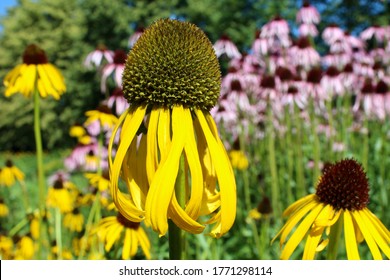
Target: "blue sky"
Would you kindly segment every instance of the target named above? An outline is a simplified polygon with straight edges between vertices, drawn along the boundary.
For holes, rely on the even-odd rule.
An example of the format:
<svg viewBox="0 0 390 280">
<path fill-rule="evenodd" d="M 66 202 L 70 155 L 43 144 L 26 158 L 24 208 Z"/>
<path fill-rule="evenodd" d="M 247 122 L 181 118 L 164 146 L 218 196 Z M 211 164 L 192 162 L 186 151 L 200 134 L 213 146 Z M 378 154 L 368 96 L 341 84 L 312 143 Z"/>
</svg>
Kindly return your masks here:
<svg viewBox="0 0 390 280">
<path fill-rule="evenodd" d="M 6 13 L 8 7 L 11 7 L 15 5 L 17 1 L 18 0 L 0 0 L 0 16 L 4 16 Z"/>
</svg>

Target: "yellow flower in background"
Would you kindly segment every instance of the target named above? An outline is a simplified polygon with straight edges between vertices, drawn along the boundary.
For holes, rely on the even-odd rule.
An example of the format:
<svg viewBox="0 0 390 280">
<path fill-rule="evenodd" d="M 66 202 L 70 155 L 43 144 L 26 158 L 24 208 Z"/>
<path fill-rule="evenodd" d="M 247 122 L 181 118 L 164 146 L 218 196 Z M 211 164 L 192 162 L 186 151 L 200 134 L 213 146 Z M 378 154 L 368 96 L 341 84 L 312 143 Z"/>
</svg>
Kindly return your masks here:
<svg viewBox="0 0 390 280">
<path fill-rule="evenodd" d="M 4 167 L 0 170 L 0 185 L 4 185 L 5 186 L 10 187 L 14 185 L 16 181 L 20 182 L 24 180 L 25 175 L 24 174 L 20 169 L 13 165 L 13 163 L 11 160 L 7 160 Z"/>
<path fill-rule="evenodd" d="M 264 196 L 256 208 L 250 210 L 248 214 L 248 218 L 254 220 L 258 220 L 268 218 L 272 212 L 272 208 L 271 203 L 268 197 L 266 196 Z"/>
<path fill-rule="evenodd" d="M 106 252 L 109 252 L 114 244 L 118 242 L 123 245 L 122 252 L 122 259 L 128 259 L 134 257 L 138 251 L 138 247 L 140 246 L 146 258 L 150 260 L 150 242 L 144 230 L 140 225 L 140 223 L 135 223 L 128 220 L 122 215 L 118 212 L 117 216 L 110 216 L 102 219 L 100 222 L 96 231 L 99 238 L 105 244 L 104 248 Z"/>
<path fill-rule="evenodd" d="M 113 132 L 109 146 L 109 159 L 112 197 L 118 209 L 125 218 L 135 223 L 143 221 L 161 235 L 165 235 L 168 229 L 168 219 L 172 220 L 178 227 L 191 233 L 202 233 L 206 224 L 214 224 L 209 235 L 219 238 L 233 226 L 236 214 L 236 187 L 234 175 L 227 153 L 219 137 L 215 123 L 209 112 L 219 98 L 221 76 L 218 61 L 211 43 L 203 32 L 193 24 L 172 20 L 158 20 L 146 30 L 129 53 L 123 75 L 123 94 L 131 106 L 121 117 Z M 188 194 L 182 204 L 178 201 L 175 185 L 179 172 L 184 172 L 185 183 L 181 192 Z M 111 158 L 114 140 L 120 128 L 120 140 L 114 160 Z M 127 186 L 128 195 L 119 190 L 118 182 L 120 175 Z"/>
<path fill-rule="evenodd" d="M 98 188 L 99 191 L 104 191 L 109 189 L 110 183 L 108 171 L 104 171 L 103 174 L 100 175 L 96 173 L 85 173 L 84 175 L 88 180 L 89 178 L 89 184 L 94 187 Z"/>
<path fill-rule="evenodd" d="M 34 240 L 38 240 L 39 236 L 40 236 L 39 221 L 39 211 L 35 211 L 35 212 L 30 215 L 29 214 L 30 224 L 30 232 L 31 236 Z M 46 218 L 48 217 L 43 217 Z"/>
<path fill-rule="evenodd" d="M 390 259 L 390 232 L 382 223 L 367 207 L 369 199 L 369 185 L 365 172 L 359 163 L 352 159 L 346 159 L 328 166 L 321 177 L 316 189 L 316 193 L 304 197 L 289 206 L 284 212 L 284 216 L 289 216 L 288 220 L 273 240 L 280 237 L 280 247 L 285 244 L 280 259 L 288 259 L 303 239 L 307 235 L 303 256 L 303 259 L 314 259 L 316 252 L 323 250 L 331 242 L 322 233 L 329 231 L 339 223 L 343 225 L 346 251 L 348 260 L 359 260 L 358 244 L 365 240 L 375 261 L 383 258 L 382 253 Z M 286 240 L 288 236 L 296 226 L 295 232 Z"/>
<path fill-rule="evenodd" d="M 63 77 L 59 70 L 53 65 L 48 62 L 45 52 L 36 45 L 32 44 L 26 47 L 23 56 L 23 63 L 12 69 L 4 78 L 4 84 L 6 88 L 5 92 L 5 96 L 8 97 L 16 93 L 20 93 L 27 97 L 30 97 L 37 87 L 41 97 L 45 98 L 50 95 L 51 96 L 58 100 L 63 93 L 65 92 L 66 88 Z"/>
<path fill-rule="evenodd" d="M 84 217 L 76 207 L 73 211 L 70 212 L 65 214 L 63 221 L 64 227 L 68 228 L 70 231 L 77 232 L 81 232 L 83 228 L 84 222 Z"/>
<path fill-rule="evenodd" d="M 0 217 L 4 217 L 8 216 L 9 212 L 8 206 L 5 204 L 3 199 L 1 197 L 0 200 Z"/>
<path fill-rule="evenodd" d="M 58 260 L 58 246 L 55 244 L 51 246 L 51 253 L 48 258 L 50 260 Z M 62 250 L 62 254 L 61 259 L 64 260 L 72 260 L 73 258 L 73 257 L 72 253 L 68 250 L 63 248 Z"/>
<path fill-rule="evenodd" d="M 50 207 L 58 208 L 62 213 L 66 213 L 72 211 L 74 206 L 75 198 L 76 198 L 73 192 L 76 188 L 70 181 L 63 181 L 62 177 L 60 177 L 54 182 L 53 186 L 49 187 L 47 197 L 47 206 Z"/>
<path fill-rule="evenodd" d="M 69 136 L 77 138 L 78 142 L 84 145 L 87 145 L 91 143 L 92 141 L 92 140 L 91 136 L 88 135 L 84 127 L 80 125 L 72 125 L 69 132 Z"/>
<path fill-rule="evenodd" d="M 112 129 L 116 124 L 118 120 L 116 116 L 112 114 L 111 110 L 107 107 L 107 105 L 102 104 L 95 110 L 91 110 L 86 112 L 85 114 L 87 117 L 87 119 L 84 124 L 87 126 L 93 124 L 94 122 L 98 122 L 99 123 L 101 127 L 108 129 Z"/>
<path fill-rule="evenodd" d="M 35 245 L 33 239 L 29 236 L 23 236 L 16 244 L 15 256 L 15 260 L 30 260 L 34 257 L 35 251 Z"/>
<path fill-rule="evenodd" d="M 8 237 L 9 236 L 0 235 L 0 259 L 8 260 L 12 258 L 14 245 L 12 238 Z"/>
<path fill-rule="evenodd" d="M 240 170 L 245 170 L 248 168 L 249 164 L 248 160 L 244 152 L 240 150 L 234 150 L 234 149 L 229 152 L 229 157 L 231 161 L 232 166 L 237 169 Z"/>
</svg>

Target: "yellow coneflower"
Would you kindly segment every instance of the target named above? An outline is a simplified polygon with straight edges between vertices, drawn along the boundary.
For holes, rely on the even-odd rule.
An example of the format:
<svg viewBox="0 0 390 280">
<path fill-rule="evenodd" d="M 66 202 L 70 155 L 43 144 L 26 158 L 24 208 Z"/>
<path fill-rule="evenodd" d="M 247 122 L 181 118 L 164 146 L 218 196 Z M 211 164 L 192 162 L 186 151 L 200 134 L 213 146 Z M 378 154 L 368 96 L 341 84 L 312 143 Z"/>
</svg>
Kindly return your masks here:
<svg viewBox="0 0 390 280">
<path fill-rule="evenodd" d="M 72 211 L 73 209 L 75 198 L 71 191 L 76 188 L 70 181 L 63 181 L 62 177 L 59 177 L 54 183 L 48 190 L 47 199 L 47 206 L 52 207 L 57 207 L 62 213 L 66 213 Z"/>
<path fill-rule="evenodd" d="M 9 210 L 7 205 L 5 204 L 3 199 L 1 197 L 0 200 L 0 217 L 4 217 L 8 216 Z"/>
<path fill-rule="evenodd" d="M 221 76 L 217 57 L 209 40 L 199 28 L 189 23 L 166 19 L 157 21 L 146 30 L 129 53 L 123 75 L 123 94 L 131 106 L 121 117 L 112 135 L 109 147 L 109 156 L 111 156 L 116 133 L 121 127 L 120 140 L 114 161 L 110 158 L 111 191 L 114 202 L 123 216 L 135 223 L 143 221 L 161 235 L 165 235 L 168 229 L 168 219 L 172 220 L 177 226 L 191 233 L 202 233 L 205 226 L 199 222 L 201 216 L 210 216 L 206 224 L 215 224 L 209 234 L 214 237 L 220 237 L 232 227 L 236 214 L 236 187 L 234 175 L 227 153 L 219 137 L 215 123 L 209 112 L 219 98 Z M 185 188 L 179 191 L 186 194 L 183 202 L 178 201 L 175 186 L 178 174 L 184 172 Z M 129 196 L 118 189 L 118 182 L 121 173 L 127 187 Z"/>
<path fill-rule="evenodd" d="M 35 251 L 35 245 L 33 239 L 29 236 L 24 236 L 20 238 L 20 239 L 16 244 L 15 257 L 13 257 L 17 260 L 30 260 L 34 257 Z"/>
<path fill-rule="evenodd" d="M 267 218 L 272 212 L 271 202 L 267 196 L 264 196 L 256 208 L 250 210 L 248 214 L 248 218 L 255 220 L 259 220 L 263 218 Z"/>
<path fill-rule="evenodd" d="M 109 189 L 110 182 L 109 178 L 109 174 L 108 171 L 104 170 L 101 175 L 96 173 L 85 173 L 84 177 L 85 176 L 88 179 L 91 186 L 95 187 L 100 191 L 104 191 Z"/>
<path fill-rule="evenodd" d="M 78 142 L 83 145 L 87 145 L 91 143 L 92 141 L 92 137 L 87 134 L 86 130 L 83 126 L 79 125 L 72 125 L 69 132 L 69 136 L 77 138 Z"/>
<path fill-rule="evenodd" d="M 0 259 L 7 260 L 11 259 L 13 256 L 13 250 L 14 244 L 12 238 L 8 237 L 9 236 L 0 235 Z"/>
<path fill-rule="evenodd" d="M 112 114 L 111 110 L 109 109 L 107 105 L 102 104 L 95 110 L 91 110 L 86 112 L 85 115 L 87 116 L 87 120 L 85 122 L 85 126 L 91 125 L 91 124 L 95 122 L 99 122 L 100 126 L 103 128 L 109 129 L 113 128 L 116 124 L 118 120 L 116 116 Z"/>
<path fill-rule="evenodd" d="M 84 217 L 77 208 L 74 208 L 73 211 L 70 212 L 65 214 L 63 221 L 64 227 L 68 228 L 70 231 L 77 232 L 81 232 L 83 228 L 84 222 Z"/>
<path fill-rule="evenodd" d="M 243 151 L 234 149 L 229 152 L 229 157 L 231 161 L 232 166 L 237 169 L 240 170 L 245 170 L 248 168 L 249 164 L 249 163 L 248 159 Z"/>
<path fill-rule="evenodd" d="M 65 91 L 66 89 L 63 76 L 57 68 L 48 62 L 45 52 L 40 48 L 33 44 L 26 46 L 23 56 L 23 64 L 18 65 L 7 74 L 4 79 L 4 84 L 6 88 L 5 92 L 5 96 L 8 97 L 16 93 L 20 93 L 29 98 L 37 87 L 41 97 L 45 98 L 50 95 L 58 100 Z"/>
<path fill-rule="evenodd" d="M 90 191 L 89 192 L 84 194 L 80 194 L 77 198 L 77 205 L 81 206 L 86 205 L 91 205 L 96 198 L 96 193 L 97 195 L 98 189 L 95 187 L 91 187 Z M 104 190 L 106 191 L 101 191 L 99 196 L 100 202 L 100 204 L 108 210 L 112 210 L 116 207 L 112 207 L 113 203 L 108 190 Z"/>
<path fill-rule="evenodd" d="M 48 260 L 58 260 L 58 246 L 57 246 L 54 241 L 54 244 L 52 244 L 51 249 L 50 255 L 48 256 Z M 73 259 L 73 255 L 72 255 L 71 251 L 62 248 L 62 255 L 60 259 L 63 260 L 71 260 Z"/>
<path fill-rule="evenodd" d="M 16 181 L 23 181 L 25 176 L 23 172 L 18 168 L 15 166 L 11 160 L 7 160 L 4 167 L 1 170 L 1 175 L 0 173 L 1 181 L 0 179 L 1 184 L 5 186 L 10 187 L 14 185 Z"/>
<path fill-rule="evenodd" d="M 320 179 L 316 189 L 316 193 L 306 196 L 289 206 L 284 212 L 284 216 L 290 216 L 286 223 L 272 241 L 279 237 L 281 246 L 286 243 L 281 254 L 281 259 L 289 259 L 291 255 L 308 232 L 303 255 L 303 259 L 314 259 L 316 252 L 324 249 L 327 245 L 331 245 L 329 239 L 323 238 L 323 233 L 340 223 L 342 223 L 344 230 L 345 245 L 348 259 L 360 259 L 357 244 L 365 240 L 375 260 L 383 258 L 381 251 L 390 259 L 390 232 L 382 223 L 367 207 L 369 199 L 369 186 L 367 177 L 361 165 L 356 161 L 352 159 L 345 159 L 330 165 L 325 169 L 323 174 Z M 297 226 L 296 230 L 286 242 L 288 236 L 295 226 Z"/>
<path fill-rule="evenodd" d="M 117 216 L 110 216 L 102 219 L 99 224 L 96 231 L 100 240 L 105 243 L 105 251 L 109 252 L 114 244 L 119 241 L 123 244 L 122 253 L 122 259 L 128 259 L 135 256 L 138 250 L 139 245 L 147 259 L 150 259 L 150 242 L 144 230 L 140 225 L 140 223 L 131 222 L 118 212 Z"/>
<path fill-rule="evenodd" d="M 39 214 L 40 216 L 39 211 L 36 211 L 28 216 L 30 221 L 30 232 L 31 236 L 34 240 L 38 240 L 40 235 L 40 229 L 39 222 L 40 224 Z M 46 217 L 45 217 L 43 218 L 48 218 Z"/>
</svg>

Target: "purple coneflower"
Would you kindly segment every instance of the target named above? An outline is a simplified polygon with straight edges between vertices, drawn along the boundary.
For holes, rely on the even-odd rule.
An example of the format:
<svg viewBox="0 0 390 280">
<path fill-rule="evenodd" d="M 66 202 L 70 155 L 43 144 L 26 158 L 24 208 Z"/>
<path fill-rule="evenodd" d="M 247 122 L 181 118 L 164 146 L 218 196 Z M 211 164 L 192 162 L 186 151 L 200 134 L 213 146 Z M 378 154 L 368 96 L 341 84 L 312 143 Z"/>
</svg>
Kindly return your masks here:
<svg viewBox="0 0 390 280">
<path fill-rule="evenodd" d="M 313 67 L 313 66 L 317 66 L 320 62 L 320 56 L 316 50 L 312 47 L 308 38 L 306 37 L 300 37 L 297 41 L 295 45 L 288 49 L 288 51 L 289 57 L 293 64 L 297 66 L 303 67 L 305 69 L 309 69 Z"/>
<path fill-rule="evenodd" d="M 115 105 L 115 111 L 116 115 L 120 115 L 126 110 L 129 108 L 129 105 L 125 98 L 124 99 L 122 88 L 118 87 L 112 92 L 112 93 L 110 97 L 109 97 L 107 101 L 107 105 L 111 110 Z"/>
<path fill-rule="evenodd" d="M 221 57 L 224 53 L 229 59 L 237 58 L 241 58 L 241 54 L 236 46 L 227 35 L 222 35 L 221 38 L 216 41 L 213 46 L 216 53 L 217 57 Z"/>
<path fill-rule="evenodd" d="M 144 32 L 144 28 L 142 27 L 138 27 L 134 33 L 129 37 L 128 43 L 128 47 L 131 48 L 134 46 L 136 42 L 143 33 Z"/>
<path fill-rule="evenodd" d="M 309 36 L 314 37 L 318 36 L 318 31 L 317 27 L 313 24 L 305 23 L 301 23 L 298 30 L 301 36 Z"/>
<path fill-rule="evenodd" d="M 113 61 L 114 56 L 114 52 L 110 50 L 107 49 L 105 45 L 101 44 L 99 44 L 96 49 L 88 54 L 84 62 L 84 66 L 90 69 L 93 68 L 97 68 L 104 64 L 104 59 L 106 63 L 112 63 Z"/>
<path fill-rule="evenodd" d="M 322 34 L 322 37 L 326 44 L 331 45 L 335 42 L 342 39 L 344 36 L 344 32 L 339 26 L 335 24 L 331 24 L 325 28 Z"/>
<path fill-rule="evenodd" d="M 260 37 L 262 38 L 266 38 L 268 41 L 268 48 L 271 49 L 278 48 L 276 49 L 282 48 L 286 48 L 290 46 L 291 45 L 291 41 L 289 35 L 289 28 L 288 24 L 286 20 L 278 16 L 277 16 L 267 23 L 261 28 L 261 32 Z"/>
<path fill-rule="evenodd" d="M 338 95 L 340 96 L 344 94 L 345 90 L 343 83 L 341 79 L 340 71 L 335 67 L 334 66 L 330 66 L 326 71 L 324 75 L 321 80 L 321 84 L 323 88 L 326 93 L 332 95 L 330 96 Z"/>
<path fill-rule="evenodd" d="M 367 41 L 374 37 L 377 42 L 381 42 L 385 41 L 386 37 L 388 38 L 390 36 L 387 34 L 386 33 L 390 31 L 385 27 L 377 25 L 374 25 L 367 28 L 361 32 L 360 37 L 363 40 Z"/>
<path fill-rule="evenodd" d="M 114 76 L 114 80 L 116 87 L 120 87 L 122 83 L 122 75 L 124 68 L 125 63 L 127 56 L 126 52 L 123 50 L 116 50 L 114 54 L 113 61 L 110 63 L 106 64 L 102 70 L 101 87 L 101 92 L 104 93 L 107 91 L 107 80 L 109 76 L 113 74 Z"/>
<path fill-rule="evenodd" d="M 296 16 L 296 19 L 297 23 L 314 24 L 318 24 L 320 21 L 320 15 L 317 9 L 308 2 L 310 1 L 304 1 L 304 2 L 301 8 L 298 12 Z"/>
</svg>

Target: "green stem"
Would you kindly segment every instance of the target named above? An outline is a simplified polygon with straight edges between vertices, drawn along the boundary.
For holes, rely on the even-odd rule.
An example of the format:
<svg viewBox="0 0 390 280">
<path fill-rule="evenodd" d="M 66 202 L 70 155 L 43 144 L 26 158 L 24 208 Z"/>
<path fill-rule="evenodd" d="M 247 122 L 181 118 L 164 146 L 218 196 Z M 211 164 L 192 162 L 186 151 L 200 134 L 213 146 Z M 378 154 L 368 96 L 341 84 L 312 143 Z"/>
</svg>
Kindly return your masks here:
<svg viewBox="0 0 390 280">
<path fill-rule="evenodd" d="M 294 108 L 294 120 L 296 124 L 296 157 L 297 162 L 296 165 L 297 187 L 297 197 L 299 198 L 303 197 L 306 193 L 305 183 L 304 178 L 303 161 L 302 140 L 302 120 L 301 120 L 299 108 L 295 105 Z"/>
<path fill-rule="evenodd" d="M 16 233 L 20 231 L 24 226 L 28 224 L 28 220 L 25 216 L 23 219 L 10 230 L 8 234 L 10 236 L 8 237 L 13 237 Z"/>
<path fill-rule="evenodd" d="M 329 142 L 329 147 L 328 152 L 329 150 L 328 160 L 331 162 L 333 162 L 334 158 L 333 147 L 334 141 L 333 137 L 334 128 L 334 124 L 332 108 L 332 99 L 326 101 L 326 104 L 328 116 L 328 121 L 330 133 Z"/>
<path fill-rule="evenodd" d="M 169 225 L 168 229 L 169 237 L 169 256 L 171 260 L 182 260 L 186 258 L 185 251 L 185 233 L 171 220 L 168 221 Z M 175 187 L 175 194 L 177 198 L 180 205 L 183 206 L 185 202 L 185 185 L 184 162 L 184 157 L 182 154 L 180 161 L 178 173 L 176 180 Z"/>
<path fill-rule="evenodd" d="M 60 260 L 62 259 L 62 236 L 61 217 L 61 213 L 58 207 L 56 207 L 55 212 L 55 226 L 56 242 L 57 250 L 58 248 L 57 255 L 57 259 Z"/>
<path fill-rule="evenodd" d="M 287 127 L 286 136 L 286 138 L 285 136 L 287 152 L 286 150 L 287 158 L 287 168 L 288 176 L 286 188 L 287 194 L 287 205 L 289 205 L 295 201 L 292 190 L 296 187 L 295 186 L 293 178 L 294 170 L 294 156 L 293 151 L 291 119 L 289 111 L 285 111 L 285 119 Z"/>
<path fill-rule="evenodd" d="M 40 236 L 38 244 L 38 256 L 42 258 L 42 246 L 44 229 L 43 228 L 42 218 L 45 212 L 45 206 L 46 188 L 44 172 L 43 157 L 42 139 L 41 135 L 40 122 L 40 95 L 37 86 L 34 91 L 34 133 L 36 145 L 37 170 L 38 179 L 39 199 L 39 205 L 40 213 L 39 218 Z"/>
<path fill-rule="evenodd" d="M 271 184 L 272 202 L 272 206 L 275 216 L 279 217 L 281 211 L 279 194 L 280 194 L 278 179 L 276 160 L 275 151 L 275 133 L 273 127 L 273 115 L 272 108 L 269 108 L 268 113 L 268 131 L 267 129 L 268 135 L 268 158 L 271 176 Z"/>
<path fill-rule="evenodd" d="M 320 144 L 319 139 L 316 128 L 318 124 L 314 108 L 314 101 L 312 98 L 310 101 L 310 105 L 311 125 L 311 132 L 313 139 L 313 159 L 314 163 L 313 172 L 313 186 L 316 186 L 320 175 L 320 170 L 319 166 L 320 162 Z"/>
<path fill-rule="evenodd" d="M 343 215 L 341 214 L 339 219 L 338 220 L 331 228 L 330 234 L 329 237 L 329 241 L 327 257 L 328 260 L 335 260 L 337 259 L 337 255 L 340 243 L 342 228 L 343 230 Z"/>
<path fill-rule="evenodd" d="M 386 175 L 386 164 L 385 164 L 388 157 L 386 150 L 386 145 L 387 139 L 386 135 L 388 130 L 388 126 L 386 125 L 389 121 L 387 117 L 385 119 L 384 125 L 382 125 L 380 129 L 381 135 L 381 144 L 379 156 L 382 163 L 379 168 L 380 174 L 379 182 L 381 195 L 381 206 L 383 213 L 386 213 L 386 211 L 388 203 L 388 193 L 386 181 L 385 179 Z"/>
<path fill-rule="evenodd" d="M 85 230 L 85 232 L 81 240 L 80 251 L 78 259 L 80 260 L 83 259 L 85 252 L 87 244 L 87 239 L 93 226 L 93 222 L 95 215 L 96 217 L 96 212 L 100 210 L 100 192 L 97 192 L 95 197 L 87 219 Z"/>
<path fill-rule="evenodd" d="M 367 131 L 363 132 L 363 140 L 362 159 L 362 164 L 367 174 L 368 170 L 368 161 L 369 143 L 369 124 L 368 117 L 366 114 L 364 117 L 364 127 L 366 130 Z"/>
</svg>

